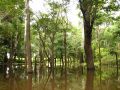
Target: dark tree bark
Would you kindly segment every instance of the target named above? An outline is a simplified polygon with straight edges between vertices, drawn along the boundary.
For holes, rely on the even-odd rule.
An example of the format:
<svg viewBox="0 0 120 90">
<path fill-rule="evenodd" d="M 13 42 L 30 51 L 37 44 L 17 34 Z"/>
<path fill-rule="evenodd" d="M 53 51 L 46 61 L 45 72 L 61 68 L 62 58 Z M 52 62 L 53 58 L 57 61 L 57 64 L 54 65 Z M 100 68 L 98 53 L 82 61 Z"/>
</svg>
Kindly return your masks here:
<svg viewBox="0 0 120 90">
<path fill-rule="evenodd" d="M 94 70 L 95 69 L 94 64 L 93 56 L 92 49 L 91 40 L 92 42 L 92 30 L 95 19 L 97 7 L 98 6 L 97 3 L 98 5 L 98 0 L 79 0 L 80 6 L 81 12 L 82 10 L 84 25 L 84 47 L 86 59 L 87 67 L 88 70 Z"/>
<path fill-rule="evenodd" d="M 116 62 L 116 68 L 117 66 L 116 70 L 117 74 L 116 75 L 118 78 L 119 72 L 119 67 L 118 58 L 118 54 L 119 53 L 115 52 Z"/>
<path fill-rule="evenodd" d="M 84 44 L 84 48 L 86 57 L 87 67 L 88 70 L 92 70 L 95 69 L 94 64 L 93 58 L 93 54 L 91 45 L 92 35 L 92 29 L 91 31 L 89 27 L 86 27 L 86 23 L 84 21 L 84 32 L 85 36 L 84 39 L 85 37 Z"/>
<path fill-rule="evenodd" d="M 83 63 L 84 63 L 84 59 L 83 52 L 81 50 L 79 53 L 80 64 Z"/>
</svg>

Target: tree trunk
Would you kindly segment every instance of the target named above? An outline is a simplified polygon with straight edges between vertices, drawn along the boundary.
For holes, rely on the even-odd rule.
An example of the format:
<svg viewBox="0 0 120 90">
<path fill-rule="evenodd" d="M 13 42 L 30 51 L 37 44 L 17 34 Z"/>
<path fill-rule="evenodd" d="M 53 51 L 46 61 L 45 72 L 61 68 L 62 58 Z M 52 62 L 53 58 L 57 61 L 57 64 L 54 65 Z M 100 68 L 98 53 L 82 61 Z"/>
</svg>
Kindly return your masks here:
<svg viewBox="0 0 120 90">
<path fill-rule="evenodd" d="M 84 25 L 84 48 L 86 57 L 87 67 L 88 70 L 94 70 L 95 69 L 93 60 L 93 56 L 91 44 L 92 38 L 92 31 L 93 25 L 95 20 L 98 7 L 98 0 L 79 0 L 80 6 L 81 12 L 82 10 Z"/>
<path fill-rule="evenodd" d="M 92 36 L 92 31 L 91 27 L 90 27 L 86 24 L 89 22 L 84 22 L 84 35 L 85 33 L 84 39 L 85 37 L 84 43 L 84 47 L 86 59 L 87 67 L 88 70 L 94 70 L 95 69 L 94 65 L 93 56 L 91 44 Z"/>
<path fill-rule="evenodd" d="M 116 67 L 117 65 L 116 70 L 117 68 L 116 72 L 117 72 L 116 76 L 118 77 L 119 73 L 118 75 L 119 71 L 119 69 L 118 65 L 119 67 L 118 62 L 118 53 L 116 51 L 115 55 L 116 59 Z"/>
<path fill-rule="evenodd" d="M 60 67 L 63 67 L 64 66 L 63 57 L 63 53 L 61 49 L 61 51 L 60 62 Z"/>
<path fill-rule="evenodd" d="M 32 67 L 31 54 L 31 49 L 30 36 L 30 18 L 29 5 L 29 0 L 25 0 L 25 33 L 24 37 L 25 41 L 25 56 L 26 64 L 27 72 L 30 73 L 32 72 Z"/>
<path fill-rule="evenodd" d="M 67 55 L 66 48 L 66 43 L 67 45 L 66 40 L 66 30 L 64 30 L 64 54 L 65 66 L 65 71 L 67 67 L 67 56 L 66 53 Z"/>
<path fill-rule="evenodd" d="M 54 51 L 54 43 L 55 37 L 55 33 L 52 33 L 52 36 L 50 37 L 51 43 L 51 52 L 50 59 L 50 63 L 51 69 L 53 72 L 54 74 L 54 63 L 55 65 L 54 56 L 55 58 Z"/>
<path fill-rule="evenodd" d="M 35 75 L 37 72 L 37 54 L 35 57 L 34 68 Z"/>
<path fill-rule="evenodd" d="M 81 51 L 79 52 L 80 56 L 79 54 L 80 64 L 83 63 L 84 63 L 83 54 L 83 52 Z"/>
</svg>

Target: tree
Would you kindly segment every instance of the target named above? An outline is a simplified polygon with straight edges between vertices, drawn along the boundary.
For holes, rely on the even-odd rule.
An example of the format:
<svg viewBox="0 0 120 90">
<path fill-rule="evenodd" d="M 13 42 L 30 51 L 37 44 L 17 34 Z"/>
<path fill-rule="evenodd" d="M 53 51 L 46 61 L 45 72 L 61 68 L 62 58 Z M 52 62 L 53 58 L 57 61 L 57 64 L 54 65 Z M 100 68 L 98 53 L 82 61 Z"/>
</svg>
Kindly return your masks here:
<svg viewBox="0 0 120 90">
<path fill-rule="evenodd" d="M 115 34 L 111 34 L 117 30 L 113 29 L 112 28 L 111 25 L 112 27 L 115 23 L 115 22 L 119 20 L 120 19 L 115 18 L 118 16 L 116 15 L 114 15 L 112 14 L 117 12 L 115 11 L 119 11 L 119 2 L 115 0 L 109 0 L 111 1 L 107 1 L 101 4 L 103 6 L 97 11 L 96 16 L 94 26 L 95 31 L 93 31 L 93 37 L 94 43 L 93 41 L 94 47 L 95 52 L 96 50 L 95 55 L 97 61 L 97 58 L 100 62 L 100 67 L 101 65 L 102 54 L 103 54 L 106 52 L 104 51 L 101 52 L 102 49 L 107 50 L 108 53 L 110 51 L 108 50 L 112 47 L 110 45 L 116 46 L 113 44 L 115 40 L 112 40 L 112 38 L 114 35 Z M 109 47 L 107 46 L 109 48 L 106 48 L 103 42 L 107 42 L 107 45 L 109 45 Z M 111 56 L 110 54 L 109 58 Z M 112 30 L 110 31 L 111 28 Z M 107 30 L 107 35 L 106 33 Z M 96 42 L 96 46 L 95 44 Z M 98 55 L 98 59 L 97 57 Z M 105 3 L 107 4 L 104 4 Z M 104 57 L 105 59 L 105 56 Z"/>
<path fill-rule="evenodd" d="M 87 67 L 88 70 L 94 70 L 95 69 L 94 65 L 93 56 L 91 44 L 92 38 L 92 32 L 93 26 L 95 19 L 97 8 L 98 4 L 97 6 L 98 2 L 98 0 L 91 0 L 93 1 L 89 0 L 79 0 L 80 6 L 81 12 L 82 10 L 84 25 L 84 39 L 85 37 L 84 44 L 85 53 L 86 57 Z"/>
<path fill-rule="evenodd" d="M 3 60 L 3 64 L 9 65 L 7 66 L 10 67 L 10 70 L 13 68 L 11 67 L 13 62 L 15 62 L 16 58 L 16 56 L 17 56 L 19 52 L 17 51 L 21 50 L 21 46 L 23 39 L 22 41 L 23 27 L 23 10 L 24 6 L 23 8 L 24 1 L 22 0 L 20 1 L 4 1 L 0 2 L 0 22 L 1 20 L 0 25 L 0 51 L 1 49 L 0 55 L 0 59 Z M 9 53 L 10 55 L 9 59 L 8 59 L 6 54 Z"/>
<path fill-rule="evenodd" d="M 96 13 L 97 15 L 99 11 L 104 12 L 106 12 L 107 15 L 111 15 L 112 16 L 111 14 L 114 14 L 111 12 L 118 11 L 119 9 L 119 2 L 116 0 L 79 0 L 80 6 L 81 12 L 82 10 L 84 25 L 84 38 L 85 38 L 84 42 L 84 46 L 86 58 L 87 66 L 88 70 L 95 69 L 94 64 L 93 56 L 92 51 L 92 47 L 91 43 L 92 39 L 92 34 L 94 22 L 95 22 L 97 18 L 96 17 Z M 110 23 L 111 19 L 108 19 L 110 25 Z M 100 22 L 99 23 L 100 25 Z"/>
<path fill-rule="evenodd" d="M 32 71 L 32 67 L 31 54 L 31 49 L 30 36 L 30 17 L 29 4 L 29 0 L 25 0 L 25 32 L 24 37 L 25 43 L 24 41 L 25 45 L 25 58 L 27 71 L 29 73 L 33 72 Z"/>
</svg>

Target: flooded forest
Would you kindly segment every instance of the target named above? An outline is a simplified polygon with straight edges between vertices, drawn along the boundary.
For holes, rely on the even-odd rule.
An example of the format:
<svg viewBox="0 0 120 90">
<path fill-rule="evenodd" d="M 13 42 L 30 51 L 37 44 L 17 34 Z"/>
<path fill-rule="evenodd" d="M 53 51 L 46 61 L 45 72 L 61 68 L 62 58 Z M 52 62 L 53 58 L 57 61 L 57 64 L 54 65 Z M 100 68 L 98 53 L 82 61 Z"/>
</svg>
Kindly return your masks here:
<svg viewBox="0 0 120 90">
<path fill-rule="evenodd" d="M 120 25 L 120 0 L 0 0 L 0 90 L 120 90 Z"/>
</svg>

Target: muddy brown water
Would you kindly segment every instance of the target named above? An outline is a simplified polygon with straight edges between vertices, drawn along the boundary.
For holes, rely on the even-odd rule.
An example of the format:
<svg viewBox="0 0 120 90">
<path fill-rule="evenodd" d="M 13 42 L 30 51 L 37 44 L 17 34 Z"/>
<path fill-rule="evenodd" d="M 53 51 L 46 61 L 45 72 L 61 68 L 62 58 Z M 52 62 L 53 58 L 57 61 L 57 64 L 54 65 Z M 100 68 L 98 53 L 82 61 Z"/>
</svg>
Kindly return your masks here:
<svg viewBox="0 0 120 90">
<path fill-rule="evenodd" d="M 98 69 L 94 72 L 87 72 L 86 69 L 80 68 L 81 67 L 73 68 L 67 68 L 67 71 L 65 72 L 64 68 L 57 67 L 59 68 L 54 69 L 54 73 L 49 69 L 48 68 L 44 68 L 38 69 L 36 73 L 30 74 L 26 74 L 24 70 L 20 67 L 18 67 L 14 68 L 11 75 L 9 72 L 4 71 L 3 72 L 1 68 L 0 75 L 0 90 L 120 90 L 120 77 L 118 72 L 115 67 L 107 67 L 105 66 L 101 68 L 101 70 Z"/>
</svg>

